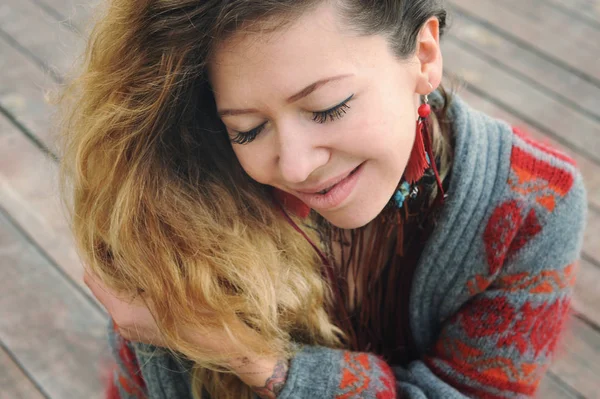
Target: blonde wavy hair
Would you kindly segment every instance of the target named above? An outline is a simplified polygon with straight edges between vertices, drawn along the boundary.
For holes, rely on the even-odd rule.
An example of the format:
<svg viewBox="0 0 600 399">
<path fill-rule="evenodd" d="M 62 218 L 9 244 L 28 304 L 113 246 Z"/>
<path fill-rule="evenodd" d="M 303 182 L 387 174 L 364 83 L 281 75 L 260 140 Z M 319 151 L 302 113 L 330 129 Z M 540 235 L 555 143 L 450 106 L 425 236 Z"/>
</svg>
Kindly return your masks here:
<svg viewBox="0 0 600 399">
<path fill-rule="evenodd" d="M 250 32 L 266 28 L 277 29 L 318 4 L 323 0 L 136 0 L 110 0 L 90 35 L 82 65 L 61 94 L 61 181 L 64 200 L 71 215 L 72 230 L 85 265 L 112 289 L 133 295 L 142 291 L 170 350 L 195 362 L 192 378 L 195 399 L 205 388 L 213 398 L 251 398 L 251 390 L 227 370 L 225 356 L 201 350 L 181 336 L 182 326 L 200 331 L 207 326 L 224 328 L 240 347 L 251 353 L 293 356 L 293 342 L 339 347 L 345 346 L 345 334 L 331 320 L 326 309 L 331 302 L 330 290 L 321 275 L 321 263 L 313 248 L 282 216 L 273 204 L 269 188 L 250 180 L 238 163 L 224 128 L 217 116 L 205 68 L 217 43 L 241 31 Z M 430 16 L 437 16 L 445 28 L 445 12 L 437 0 L 391 1 L 339 0 L 340 9 L 348 24 L 364 34 L 386 34 L 399 58 L 413 54 L 419 29 Z M 249 339 L 238 333 L 231 320 L 241 320 L 259 332 L 260 339 Z M 448 153 L 442 133 L 433 138 L 440 153 Z M 197 309 L 208 309 L 215 314 L 209 318 Z"/>
</svg>

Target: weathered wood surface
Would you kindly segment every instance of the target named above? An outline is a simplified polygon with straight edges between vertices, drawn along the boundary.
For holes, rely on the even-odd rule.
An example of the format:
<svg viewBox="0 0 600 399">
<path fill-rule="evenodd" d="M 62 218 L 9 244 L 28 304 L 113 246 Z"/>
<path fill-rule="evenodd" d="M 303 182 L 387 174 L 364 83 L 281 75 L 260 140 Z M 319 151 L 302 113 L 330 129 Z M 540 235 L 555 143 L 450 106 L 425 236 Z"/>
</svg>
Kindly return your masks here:
<svg viewBox="0 0 600 399">
<path fill-rule="evenodd" d="M 0 281 L 0 315 L 0 339 L 7 350 L 11 352 L 36 385 L 40 387 L 52 398 L 102 398 L 103 389 L 100 378 L 102 366 L 107 362 L 106 318 L 95 304 L 45 258 L 38 248 L 4 212 L 0 210 L 0 253 L 2 257 L 2 277 Z"/>
<path fill-rule="evenodd" d="M 81 282 L 82 267 L 58 202 L 56 179 L 57 164 L 44 150 L 56 151 L 51 124 L 52 107 L 44 101 L 44 92 L 60 83 L 83 47 L 83 34 L 91 28 L 88 21 L 94 1 L 54 0 L 3 0 L 0 6 L 0 262 L 2 273 L 0 284 L 0 369 L 0 397 L 92 398 L 101 396 L 99 369 L 106 356 L 104 334 L 105 315 Z M 600 0 L 449 0 L 453 24 L 443 45 L 446 71 L 461 78 L 464 86 L 458 93 L 476 108 L 525 128 L 536 137 L 563 149 L 576 159 L 586 181 L 590 205 L 588 226 L 573 306 L 576 316 L 572 319 L 563 348 L 540 389 L 539 398 L 600 398 L 600 382 L 595 377 L 600 371 L 600 97 Z"/>
<path fill-rule="evenodd" d="M 0 347 L 0 370 L 3 370 L 0 374 L 0 399 L 44 399 L 44 395 L 40 391 L 29 378 L 24 371 L 13 359 L 11 355 L 5 350 Z"/>
</svg>

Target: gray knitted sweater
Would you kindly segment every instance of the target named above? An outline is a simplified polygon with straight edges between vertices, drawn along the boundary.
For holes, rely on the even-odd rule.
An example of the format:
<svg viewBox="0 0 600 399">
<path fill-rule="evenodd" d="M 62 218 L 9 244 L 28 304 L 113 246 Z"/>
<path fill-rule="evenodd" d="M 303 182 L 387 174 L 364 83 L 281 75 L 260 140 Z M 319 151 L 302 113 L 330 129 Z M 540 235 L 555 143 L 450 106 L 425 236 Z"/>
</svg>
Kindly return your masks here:
<svg viewBox="0 0 600 399">
<path fill-rule="evenodd" d="M 279 398 L 378 398 L 521 398 L 533 396 L 550 361 L 568 312 L 581 245 L 586 213 L 586 195 L 581 177 L 572 160 L 560 152 L 535 142 L 506 124 L 475 111 L 455 96 L 449 113 L 456 139 L 454 165 L 446 205 L 417 265 L 410 295 L 410 326 L 420 358 L 405 367 L 386 363 L 374 354 L 345 351 L 315 346 L 304 346 L 291 361 L 288 378 Z M 110 325 L 110 340 L 118 366 L 114 374 L 113 396 L 127 399 L 142 397 L 191 399 L 189 366 L 150 346 L 125 341 Z"/>
</svg>

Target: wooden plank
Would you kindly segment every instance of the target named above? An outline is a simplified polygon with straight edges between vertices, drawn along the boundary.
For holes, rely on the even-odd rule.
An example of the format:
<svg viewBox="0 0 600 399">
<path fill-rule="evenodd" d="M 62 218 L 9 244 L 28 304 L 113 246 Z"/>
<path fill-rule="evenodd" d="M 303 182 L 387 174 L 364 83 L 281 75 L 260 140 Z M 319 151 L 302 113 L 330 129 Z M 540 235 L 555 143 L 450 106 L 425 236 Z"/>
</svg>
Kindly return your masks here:
<svg viewBox="0 0 600 399">
<path fill-rule="evenodd" d="M 4 117 L 0 116 L 0 205 L 17 221 L 48 255 L 71 279 L 87 289 L 82 281 L 83 268 L 75 247 L 74 241 L 59 199 L 57 176 L 57 164 L 48 158 L 11 124 Z"/>
<path fill-rule="evenodd" d="M 595 209 L 589 209 L 587 217 L 587 227 L 585 232 L 584 241 L 584 253 L 590 258 L 597 264 L 600 264 L 600 213 Z"/>
<path fill-rule="evenodd" d="M 558 377 L 551 373 L 547 373 L 540 384 L 536 397 L 540 399 L 585 399 L 575 391 L 575 392 Z"/>
<path fill-rule="evenodd" d="M 594 28 L 600 29 L 600 2 L 598 2 L 598 8 L 592 10 L 587 12 L 578 7 L 570 7 L 561 0 L 546 0 L 550 6 L 568 15 L 572 16 L 575 23 L 585 23 Z M 541 0 L 534 0 L 537 1 Z"/>
<path fill-rule="evenodd" d="M 11 37 L 18 45 L 12 46 L 19 48 L 22 53 L 56 74 L 61 76 L 71 69 L 77 55 L 83 50 L 84 40 L 82 36 L 73 32 L 64 22 L 60 22 L 29 1 L 15 0 L 3 0 L 0 6 L 0 30 Z"/>
<path fill-rule="evenodd" d="M 600 327 L 600 308 L 598 305 L 600 302 L 600 268 L 591 264 L 582 258 L 577 273 L 577 277 L 572 307 L 577 313 L 582 315 L 586 319 Z"/>
<path fill-rule="evenodd" d="M 0 347 L 0 370 L 3 370 L 0 374 L 0 399 L 44 399 L 45 397 L 36 387 L 23 371 L 13 360 L 5 350 Z"/>
<path fill-rule="evenodd" d="M 2 256 L 2 277 L 0 281 L 0 315 L 0 339 L 41 389 L 53 398 L 103 398 L 103 383 L 99 378 L 108 361 L 108 347 L 106 337 L 107 319 L 99 310 L 65 279 L 15 227 L 4 214 L 0 211 L 0 252 Z"/>
<path fill-rule="evenodd" d="M 549 132 L 553 132 L 556 138 L 561 138 L 566 145 L 600 164 L 600 123 L 572 110 L 536 87 L 531 86 L 520 80 L 491 61 L 480 58 L 463 48 L 459 43 L 451 38 L 443 44 L 444 60 L 448 69 L 459 76 L 464 78 L 466 82 L 491 95 L 512 112 L 520 114 L 520 119 L 529 120 L 540 125 Z"/>
<path fill-rule="evenodd" d="M 580 393 L 584 398 L 600 398 L 600 381 L 597 377 L 600 363 L 600 333 L 576 317 L 572 317 L 568 322 L 564 336 L 558 348 L 554 363 L 550 366 L 550 371 L 557 376 L 575 391 Z"/>
<path fill-rule="evenodd" d="M 44 10 L 49 15 L 53 16 L 57 21 L 66 22 L 77 28 L 80 32 L 84 32 L 89 28 L 94 8 L 101 0 L 87 0 L 84 2 L 77 0 L 27 0 Z"/>
<path fill-rule="evenodd" d="M 554 5 L 552 1 L 544 0 L 530 0 L 526 1 L 512 0 L 503 0 L 501 3 L 504 7 L 519 15 L 524 17 L 532 23 L 540 25 L 548 29 L 557 29 L 558 32 L 568 30 L 570 35 L 574 35 L 578 38 L 584 38 L 595 43 L 590 43 L 590 48 L 596 48 L 600 39 L 600 31 L 594 23 L 589 24 L 585 22 L 592 19 L 588 17 L 583 23 L 578 15 L 570 12 Z"/>
<path fill-rule="evenodd" d="M 573 11 L 581 13 L 593 18 L 598 21 L 600 21 L 600 0 L 552 0 L 559 4 Z"/>
<path fill-rule="evenodd" d="M 448 3 L 460 12 L 477 18 L 494 29 L 518 42 L 530 47 L 531 51 L 537 51 L 550 57 L 557 63 L 568 67 L 574 72 L 583 73 L 594 85 L 600 85 L 600 70 L 597 66 L 599 43 L 593 43 L 577 29 L 573 29 L 572 25 L 552 27 L 537 23 L 532 23 L 524 17 L 506 7 L 494 0 L 452 0 Z"/>
<path fill-rule="evenodd" d="M 517 75 L 530 86 L 541 88 L 551 96 L 571 107 L 575 112 L 584 112 L 593 118 L 600 119 L 600 87 L 591 84 L 580 77 L 569 72 L 535 53 L 529 51 L 500 35 L 484 27 L 461 13 L 455 13 L 453 24 L 447 40 L 459 40 L 461 46 L 478 57 L 487 59 L 513 75 Z"/>
<path fill-rule="evenodd" d="M 50 121 L 53 109 L 44 99 L 45 90 L 56 89 L 56 83 L 39 69 L 32 61 L 0 39 L 0 70 L 2 74 L 0 81 L 0 106 L 10 113 L 15 120 L 26 128 L 37 139 L 50 149 L 56 150 L 56 143 L 52 136 Z"/>
</svg>

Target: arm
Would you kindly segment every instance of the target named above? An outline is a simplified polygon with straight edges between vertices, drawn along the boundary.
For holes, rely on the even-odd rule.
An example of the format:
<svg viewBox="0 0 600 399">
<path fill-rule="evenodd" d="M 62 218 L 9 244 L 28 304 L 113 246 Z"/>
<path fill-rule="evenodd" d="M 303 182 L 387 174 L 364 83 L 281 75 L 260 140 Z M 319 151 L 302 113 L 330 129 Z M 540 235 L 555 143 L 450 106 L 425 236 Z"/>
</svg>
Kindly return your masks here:
<svg viewBox="0 0 600 399">
<path fill-rule="evenodd" d="M 239 358 L 230 363 L 234 371 L 240 379 L 254 391 L 259 398 L 264 399 L 275 399 L 283 389 L 287 379 L 289 368 L 289 359 L 267 358 L 259 359 Z"/>
<path fill-rule="evenodd" d="M 405 367 L 390 367 L 372 354 L 343 351 L 313 346 L 304 347 L 291 361 L 286 382 L 278 398 L 406 398 L 445 398 L 465 399 L 469 397 L 490 398 L 528 398 L 534 396 L 539 383 L 550 363 L 568 312 L 573 288 L 576 263 L 580 250 L 586 210 L 585 193 L 579 174 L 573 186 L 542 220 L 532 211 L 526 212 L 519 230 L 507 245 L 507 255 L 499 265 L 501 270 L 490 275 L 476 275 L 469 283 L 471 298 L 450 318 L 444 323 L 435 343 L 426 355 Z"/>
</svg>

